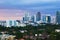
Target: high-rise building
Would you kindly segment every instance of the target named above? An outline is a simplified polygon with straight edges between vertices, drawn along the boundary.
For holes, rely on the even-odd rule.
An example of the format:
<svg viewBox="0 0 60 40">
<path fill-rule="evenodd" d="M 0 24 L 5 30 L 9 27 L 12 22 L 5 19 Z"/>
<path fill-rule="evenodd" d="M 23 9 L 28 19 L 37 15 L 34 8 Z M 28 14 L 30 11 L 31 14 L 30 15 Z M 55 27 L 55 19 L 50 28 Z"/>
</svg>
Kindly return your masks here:
<svg viewBox="0 0 60 40">
<path fill-rule="evenodd" d="M 56 17 L 56 23 L 60 24 L 60 12 L 58 11 L 57 10 Z"/>
<path fill-rule="evenodd" d="M 56 16 L 51 16 L 51 22 L 52 24 L 56 24 Z"/>
<path fill-rule="evenodd" d="M 42 16 L 42 19 L 43 23 L 46 23 L 46 16 Z"/>
<path fill-rule="evenodd" d="M 36 15 L 34 15 L 34 22 L 36 22 Z"/>
<path fill-rule="evenodd" d="M 34 16 L 31 16 L 31 20 L 33 23 L 35 19 Z"/>
<path fill-rule="evenodd" d="M 23 17 L 23 21 L 29 21 L 29 17 Z"/>
<path fill-rule="evenodd" d="M 6 23 L 7 25 L 5 26 L 9 27 L 14 26 L 18 26 L 15 24 L 17 24 L 15 20 L 7 20 Z"/>
<path fill-rule="evenodd" d="M 10 26 L 14 25 L 11 23 L 13 23 L 10 19 L 9 24 Z"/>
<path fill-rule="evenodd" d="M 30 13 L 26 13 L 24 17 L 23 18 L 24 23 L 25 22 L 29 21 L 29 17 L 30 19 L 29 14 Z"/>
<path fill-rule="evenodd" d="M 42 16 L 42 19 L 43 23 L 51 23 L 51 17 L 49 16 Z"/>
<path fill-rule="evenodd" d="M 51 17 L 50 16 L 46 16 L 46 23 L 51 23 Z"/>
<path fill-rule="evenodd" d="M 0 21 L 0 25 L 2 26 L 6 26 L 6 21 Z"/>
<path fill-rule="evenodd" d="M 36 21 L 40 21 L 41 19 L 41 13 L 39 11 L 36 15 Z"/>
</svg>

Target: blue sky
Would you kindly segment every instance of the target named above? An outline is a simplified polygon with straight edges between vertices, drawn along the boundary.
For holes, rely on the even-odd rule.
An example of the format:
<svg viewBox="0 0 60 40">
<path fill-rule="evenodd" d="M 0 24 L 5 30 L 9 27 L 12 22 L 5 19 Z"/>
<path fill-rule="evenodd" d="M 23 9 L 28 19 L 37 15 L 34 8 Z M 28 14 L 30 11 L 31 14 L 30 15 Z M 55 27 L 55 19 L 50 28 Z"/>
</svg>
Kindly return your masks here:
<svg viewBox="0 0 60 40">
<path fill-rule="evenodd" d="M 39 11 L 42 13 L 49 13 L 53 15 L 55 15 L 56 11 L 59 10 L 60 10 L 60 0 L 0 0 L 0 9 L 5 9 L 3 10 L 8 9 L 9 11 L 13 9 L 13 10 L 16 9 L 14 10 L 19 10 L 32 11 L 34 12 Z M 13 15 L 15 13 L 14 11 Z M 1 14 L 1 13 L 0 12 L 0 14 Z M 4 13 L 3 12 L 3 14 L 4 14 Z M 9 13 L 8 12 L 8 14 L 9 14 Z M 12 13 L 11 14 L 12 16 Z M 20 14 L 21 14 L 21 13 L 20 12 Z M 6 15 L 7 15 L 7 14 L 6 13 Z"/>
<path fill-rule="evenodd" d="M 59 10 L 60 9 L 60 5 L 58 4 L 60 4 L 60 0 L 0 0 L 0 8 L 3 9 L 21 9 L 25 10 L 23 9 L 28 10 Z"/>
<path fill-rule="evenodd" d="M 59 10 L 60 9 L 60 5 L 58 4 L 60 4 L 60 0 L 0 0 L 0 8 L 3 9 L 19 9 L 32 10 Z"/>
</svg>

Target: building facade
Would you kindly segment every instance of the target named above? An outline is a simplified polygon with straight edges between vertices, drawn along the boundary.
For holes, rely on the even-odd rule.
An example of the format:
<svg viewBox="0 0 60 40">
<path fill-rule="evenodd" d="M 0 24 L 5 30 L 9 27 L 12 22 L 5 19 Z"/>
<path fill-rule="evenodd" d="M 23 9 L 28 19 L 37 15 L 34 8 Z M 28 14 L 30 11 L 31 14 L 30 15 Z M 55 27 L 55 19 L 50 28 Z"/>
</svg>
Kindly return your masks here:
<svg viewBox="0 0 60 40">
<path fill-rule="evenodd" d="M 29 21 L 29 17 L 30 19 L 29 14 L 30 13 L 26 13 L 24 17 L 23 18 L 24 23 L 25 22 Z"/>
<path fill-rule="evenodd" d="M 42 16 L 42 19 L 43 23 L 51 23 L 51 17 L 49 16 Z"/>
<path fill-rule="evenodd" d="M 35 19 L 34 16 L 31 16 L 31 20 L 33 23 Z"/>
<path fill-rule="evenodd" d="M 60 24 L 60 12 L 58 10 L 56 13 L 56 23 Z"/>
<path fill-rule="evenodd" d="M 41 19 L 41 13 L 39 11 L 36 15 L 36 21 L 40 21 Z"/>
<path fill-rule="evenodd" d="M 14 20 L 7 20 L 6 23 L 7 25 L 5 26 L 9 27 L 13 26 L 17 26 L 17 22 Z"/>
<path fill-rule="evenodd" d="M 51 17 L 50 16 L 46 16 L 46 23 L 51 23 Z"/>
</svg>

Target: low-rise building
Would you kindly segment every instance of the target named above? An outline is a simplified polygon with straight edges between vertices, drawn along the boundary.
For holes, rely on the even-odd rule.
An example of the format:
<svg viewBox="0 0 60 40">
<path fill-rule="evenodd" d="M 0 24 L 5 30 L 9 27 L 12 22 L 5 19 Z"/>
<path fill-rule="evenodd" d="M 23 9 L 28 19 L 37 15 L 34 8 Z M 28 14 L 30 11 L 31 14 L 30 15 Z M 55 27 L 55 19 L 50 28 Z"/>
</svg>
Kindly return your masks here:
<svg viewBox="0 0 60 40">
<path fill-rule="evenodd" d="M 0 40 L 14 40 L 16 36 L 6 34 L 2 34 L 1 36 L 0 34 Z"/>
</svg>

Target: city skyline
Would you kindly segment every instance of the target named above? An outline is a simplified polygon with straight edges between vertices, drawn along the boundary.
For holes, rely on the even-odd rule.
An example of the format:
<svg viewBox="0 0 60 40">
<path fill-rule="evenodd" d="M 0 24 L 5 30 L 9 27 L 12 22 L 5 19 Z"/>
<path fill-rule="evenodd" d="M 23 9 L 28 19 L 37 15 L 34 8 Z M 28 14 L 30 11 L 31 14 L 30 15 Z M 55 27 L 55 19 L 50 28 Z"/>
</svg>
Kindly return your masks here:
<svg viewBox="0 0 60 40">
<path fill-rule="evenodd" d="M 55 16 L 57 10 L 58 12 L 60 10 L 60 6 L 59 3 L 60 5 L 60 0 L 0 0 L 0 20 L 13 19 L 21 19 L 27 11 L 28 14 L 29 12 L 31 16 L 32 13 L 32 15 L 37 13 L 38 11 L 42 13 L 40 14 L 50 14 L 54 16 Z"/>
</svg>

